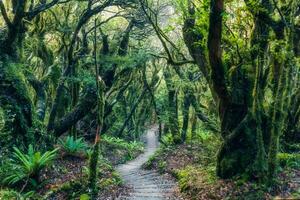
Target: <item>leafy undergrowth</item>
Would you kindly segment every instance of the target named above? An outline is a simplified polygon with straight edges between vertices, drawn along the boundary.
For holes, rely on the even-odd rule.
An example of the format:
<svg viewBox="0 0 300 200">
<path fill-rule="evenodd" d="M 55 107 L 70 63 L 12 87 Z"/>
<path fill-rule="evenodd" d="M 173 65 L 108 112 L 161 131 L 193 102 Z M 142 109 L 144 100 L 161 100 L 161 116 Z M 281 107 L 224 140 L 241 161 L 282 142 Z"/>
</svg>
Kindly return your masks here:
<svg viewBox="0 0 300 200">
<path fill-rule="evenodd" d="M 44 199 L 62 199 L 60 200 L 69 199 L 85 199 L 85 196 L 89 196 L 89 191 L 87 187 L 88 171 L 87 167 L 88 163 L 87 161 L 80 158 L 65 158 L 64 160 L 60 160 L 56 161 L 55 165 L 49 170 L 45 172 L 44 176 L 45 180 L 49 180 L 45 186 L 40 192 Z M 112 198 L 118 195 L 118 194 L 122 189 L 122 183 L 121 179 L 106 159 L 101 158 L 99 162 L 99 168 L 98 181 L 97 185 L 99 190 L 98 198 L 103 199 Z"/>
<path fill-rule="evenodd" d="M 49 200 L 82 199 L 90 199 L 89 196 L 90 192 L 87 186 L 88 184 L 88 171 L 89 157 L 92 153 L 89 149 L 89 145 L 82 140 L 76 140 L 69 137 L 59 141 L 61 142 L 56 146 L 59 148 L 59 152 L 51 164 L 40 171 L 39 176 L 39 183 L 33 187 L 30 184 L 31 179 L 24 179 L 24 181 L 18 183 L 10 186 L 1 184 L 0 193 L 0 199 L 8 200 L 13 199 L 45 199 Z M 97 199 L 113 199 L 121 193 L 128 190 L 122 183 L 120 176 L 116 172 L 113 167 L 115 165 L 134 158 L 140 154 L 143 150 L 143 144 L 136 142 L 128 142 L 111 137 L 103 137 L 101 145 L 101 155 L 99 160 L 97 185 L 98 189 Z M 12 167 L 16 167 L 13 162 L 12 165 L 0 166 L 0 179 Z"/>
<path fill-rule="evenodd" d="M 107 158 L 113 165 L 121 164 L 125 163 L 125 162 L 133 159 L 143 152 L 144 148 L 144 144 L 140 142 L 132 141 L 134 142 L 128 142 L 122 139 L 114 137 L 104 135 L 102 138 L 102 142 L 101 149 L 102 147 L 103 156 Z"/>
<path fill-rule="evenodd" d="M 271 188 L 252 182 L 247 181 L 241 177 L 231 180 L 222 180 L 215 176 L 215 163 L 217 152 L 217 148 L 220 144 L 220 140 L 214 135 L 210 135 L 210 136 L 196 140 L 194 140 L 193 144 L 187 144 L 176 146 L 164 146 L 158 150 L 154 156 L 144 165 L 145 168 L 158 170 L 162 173 L 167 173 L 173 175 L 178 181 L 181 191 L 185 196 L 186 199 L 199 200 L 217 200 L 222 199 L 227 200 L 256 200 L 288 198 L 296 199 L 300 199 L 300 159 L 299 154 L 279 154 L 280 172 L 278 176 L 277 185 Z"/>
</svg>

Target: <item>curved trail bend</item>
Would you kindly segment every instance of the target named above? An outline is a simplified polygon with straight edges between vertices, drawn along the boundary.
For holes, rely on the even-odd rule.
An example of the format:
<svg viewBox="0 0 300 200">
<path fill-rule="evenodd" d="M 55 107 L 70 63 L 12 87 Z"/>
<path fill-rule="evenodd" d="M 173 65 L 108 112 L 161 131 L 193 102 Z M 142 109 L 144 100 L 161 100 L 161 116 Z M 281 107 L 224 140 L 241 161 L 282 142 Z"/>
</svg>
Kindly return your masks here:
<svg viewBox="0 0 300 200">
<path fill-rule="evenodd" d="M 165 178 L 156 172 L 151 170 L 145 170 L 141 169 L 142 165 L 153 155 L 159 146 L 158 139 L 155 133 L 157 131 L 157 127 L 151 127 L 147 132 L 145 136 L 146 144 L 144 153 L 135 159 L 125 164 L 118 166 L 117 170 L 122 177 L 126 185 L 133 189 L 127 194 L 122 194 L 117 200 L 179 200 L 183 199 L 175 196 L 176 192 L 175 192 L 178 188 L 175 182 L 171 180 Z"/>
</svg>

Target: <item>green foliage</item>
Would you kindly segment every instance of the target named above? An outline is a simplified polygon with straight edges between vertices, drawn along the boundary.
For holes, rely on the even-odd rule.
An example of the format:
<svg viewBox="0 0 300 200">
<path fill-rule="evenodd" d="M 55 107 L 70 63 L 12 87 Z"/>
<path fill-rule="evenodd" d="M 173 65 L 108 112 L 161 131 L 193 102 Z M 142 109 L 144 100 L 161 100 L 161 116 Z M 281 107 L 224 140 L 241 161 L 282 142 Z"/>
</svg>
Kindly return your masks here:
<svg viewBox="0 0 300 200">
<path fill-rule="evenodd" d="M 102 178 L 99 182 L 99 186 L 101 189 L 108 188 L 112 186 L 116 186 L 121 185 L 122 181 L 121 177 L 115 172 L 111 173 L 111 176 Z"/>
<path fill-rule="evenodd" d="M 80 195 L 80 200 L 90 200 L 90 198 L 88 194 L 84 194 Z"/>
<path fill-rule="evenodd" d="M 300 152 L 300 144 L 298 143 L 294 143 L 296 144 L 292 143 L 292 144 L 285 142 L 284 144 L 283 142 L 283 147 L 286 152 Z"/>
<path fill-rule="evenodd" d="M 34 199 L 33 196 L 34 198 L 34 192 L 30 192 L 23 194 L 20 193 L 16 191 L 12 190 L 0 190 L 0 199 L 3 200 L 19 200 Z"/>
<path fill-rule="evenodd" d="M 119 174 L 115 171 L 114 167 L 110 164 L 109 165 L 109 161 L 102 156 L 100 154 L 99 159 L 99 163 L 98 168 L 100 169 L 98 174 L 99 182 L 99 189 L 102 190 L 109 190 L 109 188 L 114 186 L 118 186 L 122 184 L 122 179 Z"/>
<path fill-rule="evenodd" d="M 300 169 L 300 154 L 296 153 L 291 154 L 287 153 L 279 153 L 277 156 L 278 162 L 281 167 L 288 167 Z"/>
<path fill-rule="evenodd" d="M 48 151 L 42 154 L 40 151 L 36 151 L 34 150 L 32 145 L 30 145 L 28 149 L 28 152 L 26 153 L 21 152 L 18 148 L 14 147 L 14 154 L 13 152 L 14 157 L 11 163 L 10 163 L 13 170 L 11 170 L 3 181 L 3 183 L 7 184 L 12 185 L 19 183 L 21 181 L 30 181 L 30 182 L 33 186 L 37 186 L 38 182 L 39 184 L 39 179 L 40 171 L 51 163 L 56 157 L 58 149 L 55 149 L 51 151 Z"/>
<path fill-rule="evenodd" d="M 201 191 L 203 184 L 214 184 L 217 179 L 216 175 L 215 174 L 215 167 L 200 168 L 200 167 L 189 166 L 181 170 L 178 170 L 176 174 L 179 182 L 179 184 L 181 191 L 186 191 L 191 189 L 192 187 L 194 192 L 197 192 L 197 190 Z"/>
<path fill-rule="evenodd" d="M 86 194 L 83 196 L 87 195 L 87 191 L 86 184 L 87 184 L 86 179 L 80 178 L 81 179 L 72 180 L 64 183 L 58 188 L 53 191 L 53 195 L 54 194 L 57 192 L 63 192 L 66 194 L 66 198 L 69 199 L 75 199 L 79 197 L 80 197 L 81 194 Z M 50 194 L 49 196 L 50 198 L 52 194 Z"/>
<path fill-rule="evenodd" d="M 158 159 L 161 154 L 163 154 L 163 152 L 167 149 L 165 148 L 159 148 L 147 161 L 147 162 L 143 164 L 143 168 L 147 169 L 149 169 L 147 170 L 152 169 L 154 162 Z"/>
<path fill-rule="evenodd" d="M 140 51 L 133 54 L 129 56 L 118 56 L 114 55 L 113 57 L 111 56 L 107 56 L 103 57 L 100 59 L 100 63 L 103 64 L 104 68 L 105 66 L 107 71 L 108 70 L 115 64 L 119 65 L 119 69 L 134 69 L 142 66 L 143 64 L 144 63 L 149 60 L 150 57 L 148 53 L 143 50 L 140 50 Z"/>
<path fill-rule="evenodd" d="M 86 10 L 90 5 L 87 1 L 77 0 L 65 4 L 51 5 L 40 14 L 34 15 L 36 19 L 30 19 L 30 15 L 20 13 L 7 0 L 3 3 L 9 19 L 15 15 L 21 19 L 12 21 L 13 26 L 21 26 L 10 28 L 2 8 L 3 18 L 0 19 L 0 44 L 6 44 L 6 36 L 12 36 L 12 47 L 21 53 L 0 51 L 0 146 L 39 144 L 36 152 L 30 145 L 27 154 L 14 147 L 12 162 L 1 162 L 0 179 L 9 184 L 20 186 L 19 182 L 27 182 L 38 185 L 40 171 L 54 159 L 57 150 L 41 153 L 41 149 L 48 149 L 57 138 L 46 130 L 45 122 L 48 121 L 51 106 L 57 105 L 57 114 L 54 119 L 55 130 L 70 120 L 69 128 L 82 119 L 78 133 L 91 132 L 97 111 L 97 125 L 101 125 L 104 133 L 111 133 L 127 139 L 106 136 L 89 151 L 82 138 L 67 137 L 59 142 L 64 152 L 69 155 L 88 154 L 90 159 L 89 178 L 93 186 L 107 187 L 119 181 L 101 172 L 98 159 L 104 151 L 110 159 L 126 161 L 135 158 L 143 149 L 143 144 L 139 142 L 130 142 L 125 140 L 139 137 L 145 124 L 158 122 L 165 125 L 165 134 L 160 141 L 173 151 L 181 141 L 180 132 L 187 138 L 182 155 L 192 155 L 188 162 L 200 162 L 202 167 L 189 167 L 179 172 L 179 178 L 182 182 L 182 189 L 187 188 L 197 181 L 194 176 L 203 176 L 210 184 L 210 166 L 220 160 L 217 165 L 225 173 L 217 173 L 221 176 L 231 178 L 239 172 L 247 172 L 255 166 L 255 153 L 259 158 L 270 157 L 269 171 L 277 169 L 277 161 L 283 167 L 299 168 L 299 155 L 282 153 L 277 156 L 279 145 L 278 138 L 282 131 L 290 132 L 291 127 L 298 126 L 299 117 L 290 120 L 294 123 L 289 128 L 285 115 L 296 115 L 299 111 L 298 96 L 290 97 L 299 92 L 299 16 L 294 19 L 298 12 L 298 1 L 271 3 L 256 0 L 240 1 L 224 1 L 225 9 L 217 15 L 212 6 L 217 5 L 215 1 L 203 1 L 199 2 L 187 0 L 153 1 L 146 2 L 146 8 L 154 22 L 154 32 L 149 19 L 144 22 L 144 14 L 133 1 L 120 1 L 124 16 L 105 21 L 107 13 L 101 11 L 101 0 L 93 6 L 94 13 Z M 202 130 L 197 130 L 198 122 L 203 121 L 198 111 L 221 119 L 223 146 L 220 137 Z M 96 94 L 94 65 L 100 67 L 100 75 L 104 82 L 113 82 L 98 88 L 98 109 L 91 112 L 85 112 L 86 105 L 93 107 L 96 102 Z M 23 73 L 25 69 L 35 74 L 46 100 L 41 103 L 38 98 L 38 91 Z M 45 105 L 46 109 L 35 109 L 45 111 L 45 120 L 37 123 L 32 112 L 34 104 Z M 159 160 L 156 153 L 145 165 L 150 167 L 154 161 L 159 171 L 164 172 L 168 162 L 164 159 Z M 251 106 L 257 104 L 251 100 L 257 95 L 260 106 L 259 113 L 248 121 L 247 117 L 251 115 Z M 184 97 L 187 90 L 196 95 L 190 107 L 184 106 Z M 47 1 L 32 0 L 25 8 L 26 12 Z M 128 53 L 122 57 L 117 51 L 123 50 L 122 37 L 131 35 L 125 42 Z M 264 144 L 271 144 L 270 155 L 265 155 L 263 151 L 256 151 Z M 91 19 L 103 17 L 92 38 L 94 24 Z M 219 62 L 213 62 L 214 51 L 210 51 L 212 47 L 223 51 L 217 55 Z M 166 12 L 174 14 L 172 18 L 166 16 L 165 23 L 156 23 Z M 278 86 L 283 87 L 275 96 L 275 74 L 279 79 Z M 196 60 L 194 64 L 186 62 L 185 67 L 179 67 L 181 61 Z M 128 23 L 134 25 L 131 32 L 124 32 Z M 103 55 L 105 41 L 100 39 L 108 39 L 107 52 Z M 194 121 L 186 114 L 188 110 L 194 113 Z M 167 55 L 162 51 L 161 43 L 169 51 Z M 257 137 L 260 145 L 254 145 L 256 135 L 265 137 Z M 210 23 L 222 18 L 224 23 Z M 209 166 L 208 174 L 204 172 L 203 166 Z M 223 32 L 214 31 L 208 35 L 213 27 Z M 86 120 L 85 113 L 90 113 L 91 118 Z M 252 91 L 254 85 L 259 85 L 257 91 Z M 135 103 L 140 94 L 143 99 L 139 102 Z M 216 157 L 216 150 L 221 147 L 220 154 Z M 107 179 L 97 180 L 99 174 Z M 168 9 L 160 9 L 168 2 Z M 152 80 L 156 80 L 153 85 L 146 86 Z M 106 1 L 108 7 L 115 2 Z M 95 38 L 95 51 L 91 49 Z M 74 188 L 79 187 L 80 183 L 75 183 Z M 263 165 L 259 164 L 257 168 L 262 169 Z M 184 34 L 176 33 L 182 29 Z M 130 3 L 130 9 L 124 3 Z M 55 88 L 63 88 L 61 92 Z M 76 110 L 80 105 L 83 109 Z M 57 87 L 61 82 L 63 87 Z M 217 33 L 217 37 L 210 37 Z M 200 103 L 198 108 L 196 101 Z"/>
<path fill-rule="evenodd" d="M 59 142 L 64 152 L 68 155 L 75 156 L 80 153 L 85 153 L 87 149 L 87 145 L 82 138 L 75 139 L 74 136 L 69 136 L 64 140 L 60 139 Z"/>
<path fill-rule="evenodd" d="M 160 173 L 164 173 L 167 166 L 167 162 L 165 161 L 159 161 L 158 164 L 158 169 Z"/>
<path fill-rule="evenodd" d="M 43 81 L 47 81 L 54 86 L 52 87 L 55 88 L 56 88 L 58 84 L 59 80 L 59 79 L 61 76 L 61 72 L 59 67 L 58 64 L 52 64 L 54 65 L 50 66 L 48 70 L 46 75 L 43 77 Z"/>
<path fill-rule="evenodd" d="M 141 142 L 131 141 L 133 142 L 128 142 L 125 140 L 120 138 L 104 135 L 102 137 L 102 141 L 106 147 L 112 150 L 121 150 L 126 151 L 125 159 L 124 161 L 130 160 L 134 158 L 137 153 L 138 152 L 142 152 L 144 148 L 143 149 L 143 145 Z"/>
<path fill-rule="evenodd" d="M 168 133 L 170 134 L 165 134 L 164 137 L 163 135 L 161 139 L 162 143 L 168 146 L 174 144 L 173 138 L 172 134 Z"/>
<path fill-rule="evenodd" d="M 3 110 L 2 114 L 4 121 L 2 119 L 2 123 L 5 126 L 2 128 L 0 137 L 1 141 L 7 141 L 5 145 L 9 144 L 11 141 L 15 144 L 21 144 L 27 141 L 27 145 L 33 141 L 33 136 L 28 134 L 28 130 L 31 124 L 32 120 L 32 103 L 26 82 L 26 78 L 22 72 L 24 67 L 20 64 L 14 63 L 9 60 L 5 62 L 0 62 L 0 83 L 1 87 L 0 92 L 0 106 Z M 4 137 L 9 136 L 6 138 Z"/>
<path fill-rule="evenodd" d="M 298 190 L 292 193 L 292 198 L 290 199 L 300 199 L 300 189 L 298 189 Z"/>
</svg>

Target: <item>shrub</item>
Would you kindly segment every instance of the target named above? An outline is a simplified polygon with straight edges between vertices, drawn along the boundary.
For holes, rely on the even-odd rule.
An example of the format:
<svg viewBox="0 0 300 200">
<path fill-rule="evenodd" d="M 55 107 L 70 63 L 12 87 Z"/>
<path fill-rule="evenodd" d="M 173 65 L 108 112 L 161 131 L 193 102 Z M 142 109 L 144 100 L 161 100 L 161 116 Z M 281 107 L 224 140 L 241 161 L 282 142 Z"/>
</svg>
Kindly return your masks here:
<svg viewBox="0 0 300 200">
<path fill-rule="evenodd" d="M 83 138 L 80 138 L 76 139 L 72 136 L 68 136 L 65 140 L 59 140 L 59 142 L 64 152 L 68 155 L 76 156 L 77 155 L 81 153 L 86 153 L 87 149 L 87 145 L 84 141 Z"/>
<path fill-rule="evenodd" d="M 215 167 L 213 166 L 204 168 L 192 166 L 188 166 L 182 170 L 178 170 L 176 174 L 179 184 L 181 191 L 185 191 L 190 190 L 195 193 L 194 195 L 199 193 L 203 189 L 205 185 L 214 185 L 217 179 L 215 175 Z"/>
<path fill-rule="evenodd" d="M 144 147 L 143 148 L 143 143 L 134 141 L 132 142 L 128 142 L 125 140 L 118 138 L 105 135 L 102 136 L 102 141 L 108 150 L 118 151 L 119 150 L 123 151 L 127 154 L 125 155 L 124 156 L 124 161 L 132 160 L 137 154 L 143 151 Z"/>
<path fill-rule="evenodd" d="M 7 200 L 18 200 L 33 199 L 34 192 L 32 192 L 32 191 L 25 194 L 20 194 L 20 193 L 13 190 L 0 190 L 0 199 Z"/>
<path fill-rule="evenodd" d="M 166 145 L 167 146 L 173 145 L 174 143 L 172 134 L 169 133 L 167 134 L 163 136 L 162 136 L 161 140 L 162 144 Z"/>
<path fill-rule="evenodd" d="M 58 149 L 55 149 L 51 151 L 48 151 L 42 154 L 40 151 L 36 151 L 34 150 L 32 145 L 29 145 L 28 152 L 26 153 L 21 152 L 18 148 L 14 147 L 14 152 L 13 154 L 14 156 L 10 164 L 11 165 L 11 169 L 7 175 L 5 179 L 4 177 L 3 183 L 11 185 L 17 184 L 19 182 L 25 180 L 32 184 L 33 186 L 37 186 L 37 183 L 39 183 L 39 179 L 40 171 L 51 163 L 56 157 L 56 156 Z"/>
</svg>

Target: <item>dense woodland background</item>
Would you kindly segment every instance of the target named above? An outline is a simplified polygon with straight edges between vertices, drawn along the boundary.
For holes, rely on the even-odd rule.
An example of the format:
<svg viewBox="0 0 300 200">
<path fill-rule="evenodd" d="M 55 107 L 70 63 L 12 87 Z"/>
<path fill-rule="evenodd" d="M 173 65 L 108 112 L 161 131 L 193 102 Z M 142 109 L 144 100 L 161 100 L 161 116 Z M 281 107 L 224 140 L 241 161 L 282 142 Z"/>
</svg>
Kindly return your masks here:
<svg viewBox="0 0 300 200">
<path fill-rule="evenodd" d="M 271 199 L 276 196 L 297 198 L 300 194 L 298 182 L 300 175 L 300 0 L 294 0 L 145 0 L 0 0 L 0 187 L 0 199 L 106 199 L 118 194 L 123 186 L 121 179 L 112 167 L 135 158 L 143 151 L 143 144 L 140 138 L 148 127 L 157 124 L 161 148 L 144 166 L 175 176 L 183 195 L 188 199 Z"/>
</svg>

